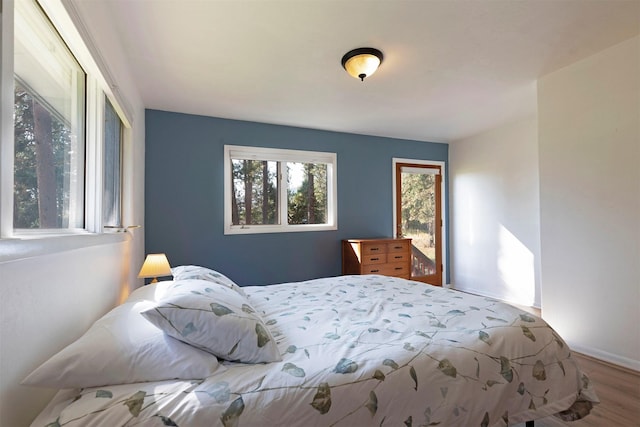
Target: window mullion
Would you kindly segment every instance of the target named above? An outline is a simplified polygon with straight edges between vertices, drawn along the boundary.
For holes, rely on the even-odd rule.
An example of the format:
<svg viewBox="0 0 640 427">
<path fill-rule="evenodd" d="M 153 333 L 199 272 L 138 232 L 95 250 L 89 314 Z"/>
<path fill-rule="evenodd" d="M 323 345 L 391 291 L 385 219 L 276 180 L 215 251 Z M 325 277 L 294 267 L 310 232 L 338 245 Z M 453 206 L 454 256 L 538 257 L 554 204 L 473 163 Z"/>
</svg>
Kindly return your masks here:
<svg viewBox="0 0 640 427">
<path fill-rule="evenodd" d="M 337 196 L 337 184 L 335 178 L 335 171 L 334 169 L 335 161 L 334 159 L 334 164 L 327 164 L 327 192 L 335 196 L 333 197 L 327 197 L 327 222 L 337 227 L 337 222 L 335 205 Z"/>
<path fill-rule="evenodd" d="M 75 141 L 69 155 L 69 161 L 64 162 L 68 173 L 71 177 L 65 184 L 69 186 L 68 193 L 70 194 L 68 210 L 69 216 L 69 228 L 73 229 L 76 228 L 76 224 L 83 224 L 83 228 L 87 229 L 87 216 L 86 212 L 87 206 L 87 199 L 86 190 L 88 169 L 82 170 L 77 170 L 74 166 L 85 162 L 87 157 L 88 141 L 87 127 L 89 123 L 89 118 L 90 106 L 87 104 L 89 96 L 85 96 L 85 100 L 79 100 L 78 97 L 71 97 L 71 111 L 75 113 L 86 106 L 85 117 L 81 117 L 77 114 L 72 114 L 71 117 L 72 128 L 83 129 L 75 137 Z M 70 77 L 74 81 L 73 88 L 78 86 L 79 76 L 74 73 Z M 85 94 L 88 94 L 88 79 L 85 78 Z M 84 161 L 80 159 L 84 156 Z M 80 205 L 85 202 L 84 206 Z"/>
<path fill-rule="evenodd" d="M 87 222 L 85 226 L 88 231 L 95 232 L 100 232 L 102 229 L 102 196 L 103 176 L 104 172 L 103 167 L 103 153 L 104 113 L 104 97 L 96 80 L 92 78 L 87 80 L 87 125 L 86 134 L 87 142 L 86 147 L 87 153 L 86 157 L 87 161 L 86 172 L 86 214 Z"/>
<path fill-rule="evenodd" d="M 288 185 L 287 187 L 288 179 L 288 171 L 286 166 L 286 162 L 278 162 L 278 167 L 279 171 L 278 175 L 279 179 L 278 185 L 279 197 L 279 211 L 280 225 L 284 227 L 288 227 Z"/>
<path fill-rule="evenodd" d="M 14 16 L 13 7 L 4 7 L 0 16 L 0 40 L 1 46 L 0 89 L 0 190 L 0 238 L 9 238 L 13 236 L 13 196 L 14 178 L 13 174 L 14 166 L 14 128 L 13 124 L 14 102 L 14 78 L 13 74 L 14 52 Z"/>
</svg>

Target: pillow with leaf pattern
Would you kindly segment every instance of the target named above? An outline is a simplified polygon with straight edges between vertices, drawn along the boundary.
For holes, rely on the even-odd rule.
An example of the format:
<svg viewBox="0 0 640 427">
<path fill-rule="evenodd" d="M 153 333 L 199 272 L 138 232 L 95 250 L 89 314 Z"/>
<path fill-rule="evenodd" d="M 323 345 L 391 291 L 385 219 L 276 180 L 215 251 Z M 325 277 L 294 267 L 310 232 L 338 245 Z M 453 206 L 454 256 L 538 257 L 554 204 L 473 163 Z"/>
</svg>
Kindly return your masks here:
<svg viewBox="0 0 640 427">
<path fill-rule="evenodd" d="M 234 290 L 222 284 L 198 279 L 175 281 L 169 288 L 167 294 L 152 307 L 141 313 L 147 319 L 170 336 L 211 353 L 222 359 L 247 363 L 263 363 L 280 361 L 281 357 L 274 339 L 258 312 L 253 308 L 245 297 Z"/>
<path fill-rule="evenodd" d="M 233 289 L 246 298 L 246 295 L 239 285 L 238 285 L 222 273 L 205 267 L 194 265 L 181 265 L 183 266 L 178 266 L 171 269 L 173 277 L 175 281 L 181 280 L 194 279 L 206 280 L 212 282 L 221 284 Z"/>
</svg>

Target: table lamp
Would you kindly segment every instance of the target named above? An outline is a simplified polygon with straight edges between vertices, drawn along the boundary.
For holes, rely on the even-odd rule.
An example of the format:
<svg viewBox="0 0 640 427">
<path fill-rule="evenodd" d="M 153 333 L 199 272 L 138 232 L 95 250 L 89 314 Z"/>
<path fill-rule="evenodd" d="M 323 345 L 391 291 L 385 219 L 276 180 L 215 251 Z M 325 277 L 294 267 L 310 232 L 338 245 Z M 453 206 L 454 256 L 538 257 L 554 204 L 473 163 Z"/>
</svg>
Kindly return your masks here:
<svg viewBox="0 0 640 427">
<path fill-rule="evenodd" d="M 157 277 L 171 275 L 171 268 L 167 258 L 163 252 L 158 254 L 148 254 L 142 266 L 138 275 L 138 278 L 148 278 L 152 277 L 154 279 L 149 283 L 154 283 L 158 282 Z"/>
</svg>

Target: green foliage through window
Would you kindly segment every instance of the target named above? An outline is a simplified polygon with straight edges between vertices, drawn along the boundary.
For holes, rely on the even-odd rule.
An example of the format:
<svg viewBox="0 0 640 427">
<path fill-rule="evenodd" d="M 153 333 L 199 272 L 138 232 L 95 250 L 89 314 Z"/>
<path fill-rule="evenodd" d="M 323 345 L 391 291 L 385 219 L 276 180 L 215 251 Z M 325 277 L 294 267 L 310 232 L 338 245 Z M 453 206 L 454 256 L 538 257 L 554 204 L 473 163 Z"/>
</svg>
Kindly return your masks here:
<svg viewBox="0 0 640 427">
<path fill-rule="evenodd" d="M 327 212 L 327 164 L 299 163 L 287 163 L 288 173 L 288 220 L 289 224 L 322 224 L 326 222 Z"/>
<path fill-rule="evenodd" d="M 69 226 L 68 207 L 70 195 L 69 186 L 64 184 L 70 180 L 69 158 L 71 149 L 71 133 L 69 127 L 17 81 L 15 87 L 14 115 L 15 119 L 14 198 L 14 228 L 32 229 L 43 228 L 65 228 Z"/>
<path fill-rule="evenodd" d="M 233 179 L 232 220 L 233 225 L 262 225 L 279 223 L 278 206 L 278 180 L 279 168 L 286 167 L 287 173 L 287 212 L 288 224 L 325 224 L 327 217 L 327 164 L 300 163 L 296 162 L 282 162 L 232 159 Z"/>
<path fill-rule="evenodd" d="M 233 159 L 232 161 L 233 177 L 232 222 L 235 225 L 243 224 L 247 225 L 274 224 L 278 224 L 277 183 L 277 173 L 278 167 L 277 162 Z"/>
</svg>

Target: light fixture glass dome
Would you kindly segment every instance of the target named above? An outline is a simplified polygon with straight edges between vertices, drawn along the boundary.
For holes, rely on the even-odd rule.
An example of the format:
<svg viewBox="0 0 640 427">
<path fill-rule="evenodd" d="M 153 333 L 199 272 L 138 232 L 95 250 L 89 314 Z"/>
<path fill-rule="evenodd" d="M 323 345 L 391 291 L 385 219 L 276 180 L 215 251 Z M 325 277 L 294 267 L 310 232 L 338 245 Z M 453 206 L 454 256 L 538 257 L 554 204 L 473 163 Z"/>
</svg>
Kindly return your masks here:
<svg viewBox="0 0 640 427">
<path fill-rule="evenodd" d="M 365 77 L 368 77 L 376 71 L 381 63 L 383 58 L 382 52 L 373 48 L 359 48 L 351 51 L 344 55 L 342 59 L 342 64 L 345 69 L 350 75 L 363 81 Z"/>
</svg>

